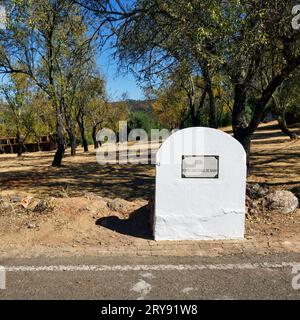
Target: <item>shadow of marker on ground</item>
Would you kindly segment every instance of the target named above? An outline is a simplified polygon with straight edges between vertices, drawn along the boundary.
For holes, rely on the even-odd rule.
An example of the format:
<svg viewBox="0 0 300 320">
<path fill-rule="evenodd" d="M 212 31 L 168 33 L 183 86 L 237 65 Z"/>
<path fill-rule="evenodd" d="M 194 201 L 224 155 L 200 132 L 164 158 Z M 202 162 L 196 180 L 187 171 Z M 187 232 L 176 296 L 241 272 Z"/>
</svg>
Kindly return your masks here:
<svg viewBox="0 0 300 320">
<path fill-rule="evenodd" d="M 132 213 L 128 219 L 121 219 L 116 216 L 112 216 L 101 218 L 96 221 L 96 225 L 104 227 L 122 234 L 145 239 L 152 240 L 153 238 L 150 225 L 150 213 L 149 206 L 147 205 L 140 208 Z"/>
</svg>

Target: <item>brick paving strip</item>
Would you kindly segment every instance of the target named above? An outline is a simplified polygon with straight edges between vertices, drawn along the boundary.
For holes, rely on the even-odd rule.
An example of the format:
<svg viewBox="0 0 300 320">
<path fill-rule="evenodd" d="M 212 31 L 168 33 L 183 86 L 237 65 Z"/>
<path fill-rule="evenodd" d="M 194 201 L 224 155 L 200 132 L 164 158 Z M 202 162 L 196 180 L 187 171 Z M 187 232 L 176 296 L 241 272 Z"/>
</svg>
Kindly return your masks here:
<svg viewBox="0 0 300 320">
<path fill-rule="evenodd" d="M 296 236 L 291 239 L 282 241 L 277 240 L 273 241 L 266 238 L 259 239 L 259 241 L 255 240 L 229 241 L 166 241 L 158 242 L 150 240 L 145 240 L 141 239 L 135 240 L 133 244 L 124 246 L 119 245 L 101 246 L 80 245 L 72 246 L 49 246 L 38 245 L 27 248 L 21 247 L 1 248 L 0 253 L 0 258 L 29 258 L 42 256 L 57 257 L 63 257 L 80 256 L 84 255 L 89 256 L 138 256 L 142 257 L 159 256 L 189 257 L 193 256 L 208 257 L 213 257 L 240 254 L 250 255 L 255 254 L 260 255 L 264 255 L 280 253 L 300 253 L 300 240 Z"/>
</svg>

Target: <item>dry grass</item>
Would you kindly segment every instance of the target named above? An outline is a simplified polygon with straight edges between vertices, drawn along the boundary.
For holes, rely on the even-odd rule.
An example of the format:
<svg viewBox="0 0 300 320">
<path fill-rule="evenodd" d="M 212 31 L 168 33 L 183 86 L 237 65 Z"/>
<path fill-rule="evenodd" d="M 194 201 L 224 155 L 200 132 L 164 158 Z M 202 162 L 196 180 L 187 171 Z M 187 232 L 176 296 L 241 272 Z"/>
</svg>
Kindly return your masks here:
<svg viewBox="0 0 300 320">
<path fill-rule="evenodd" d="M 15 155 L 0 155 L 0 191 L 7 191 L 26 192 L 46 196 L 52 196 L 59 197 L 63 194 L 71 196 L 80 196 L 84 192 L 92 192 L 102 196 L 113 198 L 118 197 L 129 200 L 148 197 L 152 192 L 154 187 L 154 165 L 137 165 L 133 164 L 123 165 L 99 165 L 96 161 L 96 155 L 94 151 L 84 153 L 82 148 L 78 148 L 78 153 L 76 157 L 66 155 L 61 168 L 54 168 L 50 166 L 54 152 L 42 152 L 27 154 L 18 159 Z"/>
<path fill-rule="evenodd" d="M 269 186 L 287 189 L 291 190 L 300 196 L 300 139 L 292 141 L 287 137 L 282 135 L 281 131 L 274 124 L 270 124 L 261 127 L 254 136 L 251 160 L 251 174 L 248 178 L 249 182 L 255 182 L 264 183 Z M 299 125 L 292 129 L 300 135 Z"/>
<path fill-rule="evenodd" d="M 18 158 L 14 155 L 0 155 L 0 191 L 6 191 L 27 192 L 47 196 L 59 196 L 63 195 L 78 196 L 85 192 L 92 192 L 101 196 L 113 198 L 118 197 L 129 200 L 140 198 L 146 199 L 154 191 L 155 175 L 155 169 L 153 165 L 139 165 L 135 164 L 119 165 L 99 165 L 96 161 L 96 155 L 94 151 L 85 154 L 82 149 L 78 147 L 78 155 L 74 157 L 69 156 L 68 151 L 61 168 L 54 168 L 50 167 L 54 152 L 44 152 L 25 154 L 22 158 Z M 251 174 L 248 182 L 258 182 L 273 186 L 278 186 L 294 190 L 299 193 L 300 181 L 300 140 L 292 141 L 281 133 L 274 123 L 268 123 L 261 126 L 255 135 L 253 141 L 251 163 Z M 224 128 L 225 131 L 230 132 L 230 128 Z M 293 130 L 300 132 L 297 127 Z"/>
<path fill-rule="evenodd" d="M 39 255 L 47 248 L 58 248 L 59 253 L 64 246 L 75 247 L 77 252 L 83 252 L 87 247 L 106 248 L 110 252 L 114 247 L 129 248 L 148 244 L 149 231 L 147 221 L 148 209 L 146 199 L 154 192 L 155 178 L 155 165 L 97 165 L 95 152 L 84 153 L 79 147 L 77 157 L 71 157 L 67 155 L 61 168 L 54 168 L 50 166 L 54 153 L 48 152 L 25 154 L 22 158 L 18 158 L 14 155 L 0 155 L 0 194 L 18 194 L 22 197 L 30 193 L 40 197 L 46 197 L 53 196 L 60 199 L 54 199 L 55 207 L 48 212 L 36 214 L 10 209 L 0 215 L 0 254 L 15 252 L 17 256 L 37 246 L 37 251 Z M 290 189 L 300 196 L 300 139 L 296 141 L 290 141 L 288 137 L 283 136 L 273 123 L 263 124 L 253 138 L 251 174 L 248 179 L 250 183 L 261 182 L 273 187 Z M 267 244 L 271 241 L 299 241 L 300 209 L 294 215 L 286 215 L 269 213 L 248 219 L 246 226 L 246 237 L 255 243 Z M 111 198 L 120 198 L 130 200 L 141 199 L 132 203 L 134 210 L 126 220 L 120 213 L 109 210 L 104 199 L 98 199 L 95 195 Z M 229 127 L 223 129 L 230 133 Z M 34 227 L 28 228 L 31 223 Z"/>
</svg>

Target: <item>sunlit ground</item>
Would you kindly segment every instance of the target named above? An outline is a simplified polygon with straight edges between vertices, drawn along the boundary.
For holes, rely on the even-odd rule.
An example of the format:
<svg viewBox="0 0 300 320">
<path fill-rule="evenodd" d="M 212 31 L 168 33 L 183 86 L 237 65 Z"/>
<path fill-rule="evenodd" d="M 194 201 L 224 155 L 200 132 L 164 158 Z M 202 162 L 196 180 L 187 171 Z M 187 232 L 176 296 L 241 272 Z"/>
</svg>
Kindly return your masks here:
<svg viewBox="0 0 300 320">
<path fill-rule="evenodd" d="M 55 195 L 62 190 L 73 196 L 80 195 L 84 192 L 91 192 L 111 198 L 118 197 L 130 200 L 138 198 L 146 198 L 154 191 L 155 177 L 155 167 L 152 163 L 159 144 L 155 142 L 151 150 L 147 150 L 147 144 L 142 145 L 141 159 L 145 164 L 98 164 L 96 160 L 96 153 L 92 146 L 87 154 L 79 146 L 76 157 L 71 157 L 68 149 L 61 168 L 51 168 L 51 161 L 55 152 L 48 152 L 28 153 L 19 158 L 14 155 L 0 155 L 0 191 L 22 191 L 44 195 Z M 274 122 L 261 125 L 253 139 L 251 163 L 251 174 L 248 179 L 249 182 L 259 182 L 291 189 L 297 193 L 300 185 L 300 140 L 292 141 L 281 133 Z M 131 152 L 135 152 L 136 147 L 132 146 L 127 147 Z M 224 128 L 229 134 L 231 129 Z"/>
</svg>

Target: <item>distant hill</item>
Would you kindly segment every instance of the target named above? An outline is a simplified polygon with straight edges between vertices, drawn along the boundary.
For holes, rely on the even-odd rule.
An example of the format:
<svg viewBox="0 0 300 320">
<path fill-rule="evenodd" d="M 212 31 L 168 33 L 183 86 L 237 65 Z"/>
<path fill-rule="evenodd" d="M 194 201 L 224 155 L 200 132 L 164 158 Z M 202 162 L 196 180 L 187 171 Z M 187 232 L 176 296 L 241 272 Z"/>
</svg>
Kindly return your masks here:
<svg viewBox="0 0 300 320">
<path fill-rule="evenodd" d="M 128 106 L 129 111 L 134 112 L 139 112 L 137 111 L 150 113 L 152 112 L 152 108 L 151 104 L 155 101 L 151 100 L 128 100 L 124 101 Z M 116 102 L 112 102 L 112 104 L 118 103 Z"/>
</svg>

